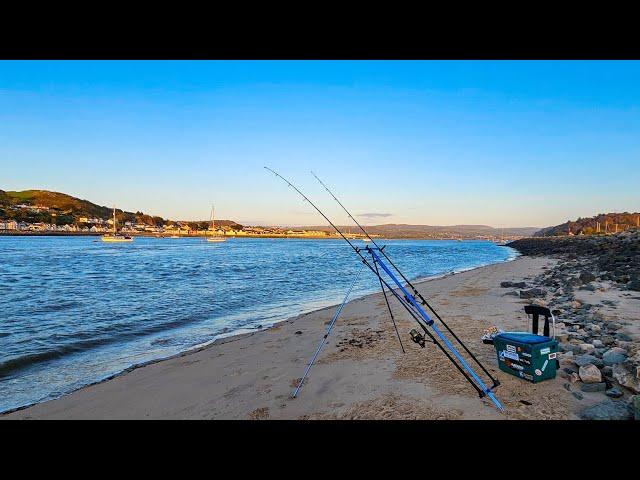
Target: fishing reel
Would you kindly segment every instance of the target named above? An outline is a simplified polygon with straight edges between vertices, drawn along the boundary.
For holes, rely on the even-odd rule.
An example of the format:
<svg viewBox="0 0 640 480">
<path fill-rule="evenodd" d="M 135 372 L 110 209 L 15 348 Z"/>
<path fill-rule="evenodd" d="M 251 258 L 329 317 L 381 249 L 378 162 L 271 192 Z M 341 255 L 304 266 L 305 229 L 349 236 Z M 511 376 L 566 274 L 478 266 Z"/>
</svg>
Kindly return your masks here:
<svg viewBox="0 0 640 480">
<path fill-rule="evenodd" d="M 423 335 L 419 333 L 416 329 L 412 329 L 409 333 L 410 333 L 411 339 L 413 342 L 418 344 L 421 348 L 425 348 L 425 339 Z"/>
</svg>

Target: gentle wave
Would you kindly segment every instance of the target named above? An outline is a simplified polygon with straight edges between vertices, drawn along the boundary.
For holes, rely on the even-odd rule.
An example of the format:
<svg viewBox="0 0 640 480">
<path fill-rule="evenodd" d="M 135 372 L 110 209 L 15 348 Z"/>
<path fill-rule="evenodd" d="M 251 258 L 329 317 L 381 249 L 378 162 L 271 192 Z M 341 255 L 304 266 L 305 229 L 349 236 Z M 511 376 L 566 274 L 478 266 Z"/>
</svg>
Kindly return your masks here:
<svg viewBox="0 0 640 480">
<path fill-rule="evenodd" d="M 263 327 L 307 311 L 339 302 L 359 265 L 349 247 L 343 242 L 331 240 L 235 239 L 219 245 L 210 245 L 198 239 L 165 239 L 137 238 L 131 245 L 104 244 L 85 237 L 0 237 L 0 263 L 3 273 L 0 277 L 0 312 L 0 411 L 56 396 L 126 369 L 133 365 L 172 355 L 209 342 L 216 338 Z M 512 259 L 513 251 L 485 242 L 461 242 L 388 240 L 387 251 L 409 279 L 430 277 Z M 353 297 L 377 291 L 380 287 L 373 276 L 362 276 Z"/>
</svg>

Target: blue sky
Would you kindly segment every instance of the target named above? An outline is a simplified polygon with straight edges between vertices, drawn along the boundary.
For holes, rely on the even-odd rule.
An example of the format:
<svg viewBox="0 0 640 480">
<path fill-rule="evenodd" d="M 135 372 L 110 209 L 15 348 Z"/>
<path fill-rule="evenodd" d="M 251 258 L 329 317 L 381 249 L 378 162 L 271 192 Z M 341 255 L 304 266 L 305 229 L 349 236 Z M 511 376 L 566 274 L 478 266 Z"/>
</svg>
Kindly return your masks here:
<svg viewBox="0 0 640 480">
<path fill-rule="evenodd" d="M 496 226 L 545 226 L 606 211 L 640 211 L 640 62 L 570 62 L 456 61 L 420 62 L 288 61 L 220 62 L 76 61 L 18 62 L 0 61 L 0 190 L 19 190 L 33 188 L 59 191 L 100 203 L 177 219 L 207 219 L 211 203 L 216 203 L 217 216 L 251 224 L 321 224 L 321 218 L 262 166 L 266 164 L 292 180 L 340 224 L 347 224 L 346 217 L 308 172 L 314 170 L 364 223 L 485 224 Z"/>
</svg>

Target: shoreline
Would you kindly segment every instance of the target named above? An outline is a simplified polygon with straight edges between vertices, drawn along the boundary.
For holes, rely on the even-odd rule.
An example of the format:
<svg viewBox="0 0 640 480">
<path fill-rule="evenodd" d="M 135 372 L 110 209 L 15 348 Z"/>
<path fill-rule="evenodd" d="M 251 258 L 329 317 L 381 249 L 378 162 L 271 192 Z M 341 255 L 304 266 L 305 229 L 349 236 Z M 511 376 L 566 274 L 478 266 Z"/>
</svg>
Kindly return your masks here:
<svg viewBox="0 0 640 480">
<path fill-rule="evenodd" d="M 318 314 L 337 307 L 340 303 L 333 303 L 324 307 L 304 310 L 297 314 L 275 322 L 267 326 L 253 329 L 246 331 L 242 328 L 233 332 L 225 332 L 206 342 L 194 345 L 183 351 L 143 362 L 131 365 L 119 371 L 54 397 L 40 400 L 21 406 L 2 411 L 0 411 L 0 417 L 39 405 L 66 397 L 86 388 L 101 384 L 122 376 L 140 368 L 197 353 L 216 345 L 228 343 L 266 331 L 286 322 L 294 322 L 300 318 L 312 314 Z M 418 286 L 425 283 L 485 268 L 493 265 L 497 265 L 517 260 L 521 255 L 514 250 L 515 254 L 502 261 L 488 264 L 454 270 L 433 275 L 410 278 L 411 282 Z M 380 292 L 371 292 L 356 296 L 352 296 L 347 304 L 380 294 Z"/>
<path fill-rule="evenodd" d="M 89 408 L 90 416 L 84 414 L 58 417 L 58 405 L 72 404 L 84 411 L 82 397 L 100 398 L 110 404 L 108 399 L 110 394 L 103 395 L 97 391 L 104 389 L 110 390 L 117 385 L 139 383 L 134 377 L 150 375 L 167 387 L 170 380 L 155 375 L 154 370 L 168 368 L 173 371 L 176 364 L 187 365 L 200 362 L 200 357 L 215 357 L 222 355 L 221 350 L 231 353 L 238 363 L 243 358 L 241 350 L 262 345 L 269 337 L 278 337 L 280 342 L 285 343 L 299 351 L 300 358 L 287 361 L 285 367 L 300 375 L 303 367 L 325 328 L 324 323 L 317 325 L 317 320 L 330 318 L 334 312 L 336 303 L 328 306 L 287 318 L 271 326 L 251 332 L 239 333 L 217 338 L 180 353 L 133 366 L 56 398 L 12 409 L 0 414 L 0 418 L 32 418 L 33 413 L 43 411 L 42 417 L 38 414 L 36 418 L 95 418 L 107 418 Z M 513 257 L 502 262 L 467 269 L 463 272 L 448 272 L 417 280 L 413 283 L 422 292 L 427 289 L 433 289 L 445 291 L 447 297 L 463 295 L 478 296 L 472 288 L 464 293 L 456 291 L 450 292 L 450 287 L 483 278 L 503 277 L 509 274 L 505 269 L 510 270 L 526 271 L 531 260 L 525 257 Z M 383 294 L 374 292 L 350 300 L 345 306 L 345 311 L 332 335 L 332 343 L 339 339 L 340 331 L 349 328 L 351 321 L 342 318 L 351 310 L 365 309 L 367 313 L 377 318 L 370 318 L 375 323 L 379 323 L 382 316 L 384 324 L 388 324 L 387 313 L 379 304 Z M 465 385 L 460 385 L 458 381 L 457 389 L 468 390 L 465 402 L 469 403 L 470 418 L 485 418 L 497 418 L 491 408 L 477 399 L 477 394 Z M 299 337 L 299 331 L 307 329 L 308 323 L 316 319 L 316 332 L 308 338 L 310 344 L 303 349 L 295 344 Z M 146 401 L 137 401 L 134 394 L 123 402 L 127 403 L 126 411 L 136 405 L 140 408 Z M 125 413 L 121 410 L 114 418 L 147 418 L 133 412 Z M 324 367 L 326 360 L 325 356 L 333 357 L 337 353 L 323 350 L 318 363 Z M 392 340 L 392 356 L 397 359 L 397 340 L 395 336 L 386 339 L 385 344 Z M 490 363 L 494 356 L 493 348 L 488 353 L 485 345 L 483 363 Z M 436 367 L 448 376 L 453 370 L 452 366 L 444 363 Z M 411 324 L 402 318 L 397 318 L 399 329 L 402 325 L 407 332 Z M 151 418 L 192 418 L 189 416 L 179 417 L 152 414 Z M 219 418 L 247 418 L 246 415 L 223 415 Z M 467 324 L 481 333 L 483 324 Z M 260 364 L 269 365 L 270 356 L 261 360 Z M 404 340 L 405 346 L 409 351 L 413 345 L 408 340 Z M 534 260 L 534 264 L 547 264 L 549 260 Z M 310 380 L 315 380 L 316 376 L 315 370 L 323 367 L 316 366 Z M 308 418 L 304 414 L 286 418 Z M 211 366 L 209 370 L 209 374 L 215 373 L 215 367 Z M 477 343 L 479 336 L 474 335 L 473 343 Z M 284 329 L 291 331 L 282 337 Z M 459 326 L 451 325 L 459 333 Z M 222 397 L 234 389 L 223 392 Z M 309 418 L 322 418 L 312 414 Z M 476 354 L 478 349 L 470 344 Z M 447 301 L 443 300 L 439 311 Z M 393 306 L 394 312 L 397 313 L 397 307 Z M 464 342 L 470 342 L 467 337 Z M 326 350 L 331 350 L 327 344 Z M 179 377 L 184 377 L 180 372 Z M 287 392 L 289 387 L 285 385 Z M 380 385 L 386 387 L 390 385 Z"/>
<path fill-rule="evenodd" d="M 112 232 L 44 232 L 6 231 L 0 230 L 0 237 L 99 237 Z M 260 235 L 244 234 L 242 235 L 229 235 L 222 237 L 226 239 L 258 238 L 271 239 L 301 239 L 318 240 L 322 239 L 331 240 L 344 240 L 338 235 L 333 236 L 329 235 L 316 236 L 312 235 Z M 417 240 L 440 241 L 471 241 L 495 243 L 494 240 L 482 238 L 465 238 L 461 239 L 455 238 L 410 237 L 371 237 L 375 240 L 401 240 L 406 241 Z M 165 239 L 175 239 L 169 234 L 120 232 L 118 233 L 135 237 Z M 179 235 L 179 239 L 188 238 L 196 239 L 211 237 L 208 235 Z M 350 238 L 353 241 L 362 241 L 364 237 Z M 497 246 L 508 247 L 508 245 L 495 245 Z"/>
<path fill-rule="evenodd" d="M 296 315 L 259 330 L 220 337 L 175 355 L 142 363 L 54 399 L 6 411 L 0 419 L 437 419 L 514 420 L 623 419 L 640 418 L 640 384 L 636 379 L 636 364 L 640 373 L 640 295 L 608 279 L 602 271 L 586 274 L 593 266 L 587 258 L 555 254 L 547 255 L 521 255 L 508 260 L 455 273 L 448 272 L 414 281 L 416 287 L 500 383 L 494 393 L 506 409 L 501 413 L 469 385 L 434 345 L 427 343 L 423 349 L 409 340 L 409 331 L 416 323 L 395 301 L 391 305 L 406 353 L 402 353 L 381 292 L 368 293 L 347 303 L 297 399 L 289 397 L 335 312 L 335 304 Z M 559 310 L 556 321 L 560 367 L 555 378 L 534 384 L 499 371 L 495 348 L 480 341 L 484 329 L 494 326 L 505 331 L 523 331 L 531 329 L 523 306 L 539 303 Z M 585 361 L 601 370 L 601 383 L 591 383 L 582 370 Z M 625 354 L 613 366 L 602 365 L 623 350 Z"/>
</svg>

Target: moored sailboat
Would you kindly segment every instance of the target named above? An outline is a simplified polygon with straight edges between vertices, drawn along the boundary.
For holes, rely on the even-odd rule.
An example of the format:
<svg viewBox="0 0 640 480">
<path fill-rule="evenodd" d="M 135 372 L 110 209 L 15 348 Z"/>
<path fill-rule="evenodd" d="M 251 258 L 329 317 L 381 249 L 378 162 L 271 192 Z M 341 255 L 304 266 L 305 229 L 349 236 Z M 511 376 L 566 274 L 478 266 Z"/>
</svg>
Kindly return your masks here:
<svg viewBox="0 0 640 480">
<path fill-rule="evenodd" d="M 215 234 L 215 212 L 214 207 L 212 204 L 211 217 L 211 224 L 212 236 L 207 237 L 207 242 L 222 242 L 226 241 L 226 238 L 219 236 Z"/>
<path fill-rule="evenodd" d="M 116 209 L 114 204 L 113 211 L 113 234 L 106 234 L 101 237 L 102 242 L 132 242 L 133 240 L 132 236 L 121 235 L 117 233 L 116 218 Z"/>
</svg>

